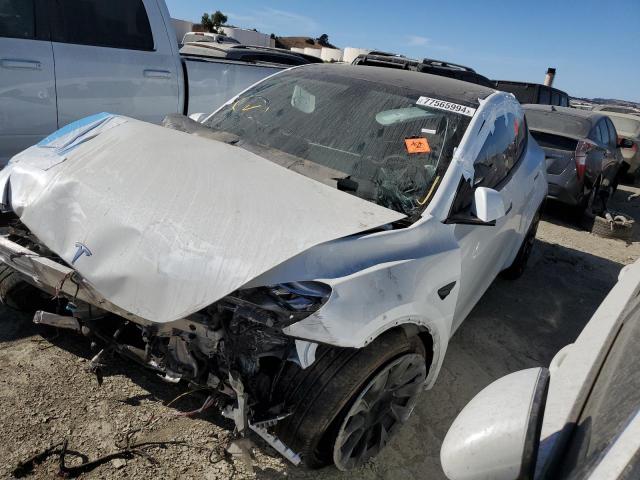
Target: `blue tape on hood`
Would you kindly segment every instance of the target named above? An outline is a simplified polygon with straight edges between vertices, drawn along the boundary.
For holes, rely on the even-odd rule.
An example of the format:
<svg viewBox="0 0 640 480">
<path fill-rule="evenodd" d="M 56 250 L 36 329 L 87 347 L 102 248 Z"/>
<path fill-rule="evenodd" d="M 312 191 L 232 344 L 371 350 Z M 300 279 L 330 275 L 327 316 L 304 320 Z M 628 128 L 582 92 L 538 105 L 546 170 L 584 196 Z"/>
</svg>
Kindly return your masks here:
<svg viewBox="0 0 640 480">
<path fill-rule="evenodd" d="M 37 147 L 44 148 L 51 148 L 55 150 L 56 154 L 63 155 L 87 140 L 96 136 L 94 135 L 88 135 L 93 131 L 107 122 L 111 119 L 117 116 L 104 112 L 89 116 L 71 123 L 51 134 L 37 144 Z M 99 131 L 94 132 L 97 135 Z"/>
</svg>

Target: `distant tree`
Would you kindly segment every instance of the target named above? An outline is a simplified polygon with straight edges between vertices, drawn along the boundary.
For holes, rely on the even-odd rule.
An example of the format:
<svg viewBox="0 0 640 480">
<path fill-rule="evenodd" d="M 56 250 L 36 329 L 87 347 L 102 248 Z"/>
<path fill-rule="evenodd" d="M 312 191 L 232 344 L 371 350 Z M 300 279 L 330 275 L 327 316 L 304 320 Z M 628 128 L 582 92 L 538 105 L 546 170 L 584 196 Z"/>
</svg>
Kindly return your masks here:
<svg viewBox="0 0 640 480">
<path fill-rule="evenodd" d="M 275 40 L 277 38 L 275 34 L 273 33 L 271 33 L 270 36 L 270 38 Z"/>
<path fill-rule="evenodd" d="M 208 13 L 204 13 L 202 16 L 201 21 L 203 28 L 206 32 L 212 32 L 214 31 L 214 27 L 211 19 Z"/>
<path fill-rule="evenodd" d="M 323 46 L 327 46 L 329 42 L 329 37 L 326 33 L 317 38 L 317 42 L 321 45 Z"/>
<path fill-rule="evenodd" d="M 220 11 L 218 10 L 211 15 L 204 13 L 201 19 L 201 23 L 203 27 L 206 32 L 214 33 L 218 33 L 218 28 L 226 23 L 229 18 Z"/>
<path fill-rule="evenodd" d="M 218 10 L 214 12 L 211 18 L 214 27 L 217 28 L 223 25 L 227 22 L 228 18 L 228 17 Z"/>
</svg>

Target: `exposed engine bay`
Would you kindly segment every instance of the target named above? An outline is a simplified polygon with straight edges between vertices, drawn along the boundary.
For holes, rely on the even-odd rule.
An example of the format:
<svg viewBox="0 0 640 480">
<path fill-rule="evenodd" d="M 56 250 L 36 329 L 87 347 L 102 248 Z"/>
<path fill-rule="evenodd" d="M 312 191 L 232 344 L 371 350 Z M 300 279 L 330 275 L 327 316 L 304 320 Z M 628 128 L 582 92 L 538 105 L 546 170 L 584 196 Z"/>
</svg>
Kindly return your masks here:
<svg viewBox="0 0 640 480">
<path fill-rule="evenodd" d="M 286 368 L 305 368 L 313 363 L 318 344 L 288 337 L 282 332 L 283 328 L 304 318 L 319 309 L 329 296 L 331 288 L 319 282 L 301 282 L 238 290 L 187 318 L 167 324 L 141 323 L 99 308 L 63 291 L 65 281 L 80 290 L 82 281 L 76 272 L 64 277 L 50 296 L 35 287 L 22 292 L 24 304 L 42 306 L 34 315 L 34 323 L 72 330 L 87 337 L 96 352 L 87 369 L 95 374 L 100 384 L 103 380 L 102 371 L 112 354 L 119 354 L 149 368 L 164 380 L 173 383 L 183 381 L 210 392 L 209 405 L 216 404 L 225 416 L 235 421 L 236 433 L 244 435 L 253 430 L 294 464 L 299 464 L 300 458 L 266 430 L 291 413 L 276 388 L 280 376 Z M 66 263 L 37 239 L 20 221 L 10 214 L 2 214 L 2 230 L 5 238 L 28 249 L 34 255 L 61 263 Z"/>
</svg>

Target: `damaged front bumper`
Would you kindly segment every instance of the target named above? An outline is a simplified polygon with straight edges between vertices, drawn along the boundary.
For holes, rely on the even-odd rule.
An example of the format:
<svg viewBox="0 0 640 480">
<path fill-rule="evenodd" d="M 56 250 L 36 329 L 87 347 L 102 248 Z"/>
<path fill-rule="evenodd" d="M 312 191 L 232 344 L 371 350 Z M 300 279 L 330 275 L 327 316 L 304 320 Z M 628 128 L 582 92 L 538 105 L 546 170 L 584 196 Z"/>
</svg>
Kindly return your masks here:
<svg viewBox="0 0 640 480">
<path fill-rule="evenodd" d="M 172 322 L 155 323 L 122 310 L 104 298 L 75 270 L 57 261 L 55 257 L 44 256 L 17 243 L 10 228 L 2 227 L 0 231 L 0 260 L 20 274 L 25 281 L 51 297 L 52 311 L 36 311 L 33 323 L 66 329 L 85 335 L 103 347 L 88 365 L 102 382 L 101 368 L 109 353 L 115 353 L 145 365 L 167 381 L 176 382 L 183 380 L 208 390 L 224 400 L 217 402 L 223 415 L 234 421 L 237 435 L 246 436 L 251 430 L 296 466 L 301 458 L 268 430 L 290 414 L 274 393 L 274 383 L 285 362 L 293 362 L 303 369 L 313 363 L 317 344 L 288 337 L 280 330 L 319 309 L 330 294 L 330 288 L 314 281 L 236 292 L 202 311 Z"/>
</svg>

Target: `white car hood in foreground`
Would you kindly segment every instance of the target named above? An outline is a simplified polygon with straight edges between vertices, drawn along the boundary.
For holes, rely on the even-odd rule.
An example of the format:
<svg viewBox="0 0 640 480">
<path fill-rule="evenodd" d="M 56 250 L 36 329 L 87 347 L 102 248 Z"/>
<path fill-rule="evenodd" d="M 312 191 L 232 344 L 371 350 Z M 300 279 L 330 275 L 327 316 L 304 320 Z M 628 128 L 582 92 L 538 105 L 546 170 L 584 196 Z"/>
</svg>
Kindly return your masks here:
<svg viewBox="0 0 640 480">
<path fill-rule="evenodd" d="M 186 316 L 220 299 L 266 271 L 315 245 L 396 221 L 403 215 L 342 192 L 293 172 L 238 147 L 126 118 L 103 114 L 83 120 L 60 131 L 15 157 L 7 168 L 0 172 L 0 187 L 4 207 L 13 209 L 27 227 L 47 246 L 75 268 L 103 297 L 122 309 L 153 322 L 169 322 Z"/>
</svg>

